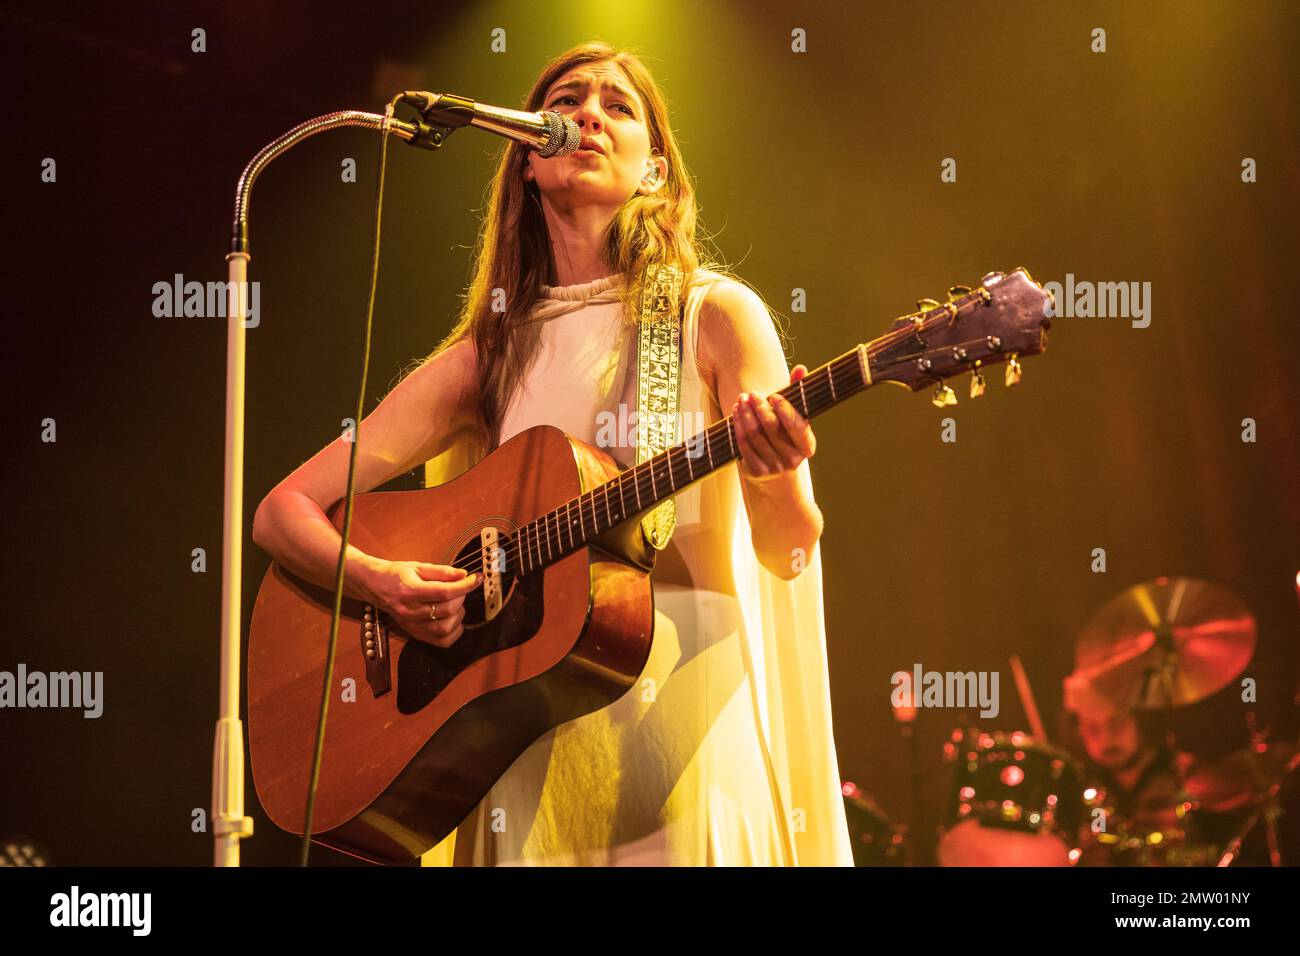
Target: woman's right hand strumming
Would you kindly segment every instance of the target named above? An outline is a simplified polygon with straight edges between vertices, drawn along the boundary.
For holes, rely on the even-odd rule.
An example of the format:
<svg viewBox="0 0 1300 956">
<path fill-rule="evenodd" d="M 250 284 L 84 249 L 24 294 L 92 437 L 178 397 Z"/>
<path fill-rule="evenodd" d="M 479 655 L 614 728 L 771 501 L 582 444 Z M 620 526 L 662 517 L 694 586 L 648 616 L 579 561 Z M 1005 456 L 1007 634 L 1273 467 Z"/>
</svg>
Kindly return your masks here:
<svg viewBox="0 0 1300 956">
<path fill-rule="evenodd" d="M 367 575 L 366 586 L 373 598 L 370 603 L 374 604 L 412 637 L 438 647 L 451 647 L 463 633 L 464 597 L 482 582 L 482 573 L 469 573 L 460 567 L 413 561 L 392 561 L 380 560 L 373 565 Z"/>
</svg>

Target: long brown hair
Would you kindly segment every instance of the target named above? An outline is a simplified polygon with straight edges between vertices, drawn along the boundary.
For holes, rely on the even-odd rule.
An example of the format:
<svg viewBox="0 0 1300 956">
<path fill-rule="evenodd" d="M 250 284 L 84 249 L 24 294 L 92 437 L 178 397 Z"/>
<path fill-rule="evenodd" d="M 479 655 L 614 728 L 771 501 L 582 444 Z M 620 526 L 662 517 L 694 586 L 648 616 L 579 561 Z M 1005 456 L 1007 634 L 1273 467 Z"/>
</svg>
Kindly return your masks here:
<svg viewBox="0 0 1300 956">
<path fill-rule="evenodd" d="M 475 439 L 482 453 L 498 445 L 501 425 L 515 384 L 521 380 L 539 351 L 540 323 L 526 321 L 546 284 L 554 286 L 556 273 L 547 226 L 535 183 L 523 180 L 528 148 L 512 140 L 506 145 L 490 185 L 471 278 L 457 323 L 429 358 L 470 336 L 475 344 L 478 366 L 478 392 Z M 700 267 L 731 276 L 728 268 L 708 254 L 696 238 L 697 208 L 694 187 L 669 123 L 667 105 L 651 73 L 636 55 L 597 41 L 579 44 L 555 57 L 539 75 L 522 109 L 539 112 L 545 92 L 563 73 L 582 64 L 611 62 L 621 69 L 644 103 L 651 147 L 668 160 L 666 182 L 652 195 L 633 194 L 619 211 L 607 231 L 603 255 L 613 274 L 623 276 L 622 293 L 625 317 L 634 322 L 644 268 L 653 261 L 677 266 L 687 279 Z"/>
</svg>

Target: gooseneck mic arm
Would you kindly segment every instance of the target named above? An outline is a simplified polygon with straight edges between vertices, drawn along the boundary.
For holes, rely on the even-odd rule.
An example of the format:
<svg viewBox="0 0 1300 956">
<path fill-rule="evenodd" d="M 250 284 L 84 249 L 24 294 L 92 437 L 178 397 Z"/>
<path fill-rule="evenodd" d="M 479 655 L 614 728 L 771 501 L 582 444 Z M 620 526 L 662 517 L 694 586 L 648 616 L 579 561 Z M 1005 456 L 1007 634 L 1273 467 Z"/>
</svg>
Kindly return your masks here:
<svg viewBox="0 0 1300 956">
<path fill-rule="evenodd" d="M 260 173 L 275 159 L 302 141 L 322 132 L 345 127 L 359 127 L 380 130 L 385 129 L 385 115 L 356 111 L 342 111 L 323 115 L 299 124 L 260 150 L 247 165 L 239 178 L 236 189 L 235 213 L 231 238 L 230 255 L 248 254 L 248 213 L 253 186 Z M 389 134 L 414 144 L 428 127 L 418 123 L 408 123 L 391 119 L 387 121 Z M 430 143 L 425 147 L 435 149 L 442 144 L 440 137 L 436 144 Z"/>
</svg>

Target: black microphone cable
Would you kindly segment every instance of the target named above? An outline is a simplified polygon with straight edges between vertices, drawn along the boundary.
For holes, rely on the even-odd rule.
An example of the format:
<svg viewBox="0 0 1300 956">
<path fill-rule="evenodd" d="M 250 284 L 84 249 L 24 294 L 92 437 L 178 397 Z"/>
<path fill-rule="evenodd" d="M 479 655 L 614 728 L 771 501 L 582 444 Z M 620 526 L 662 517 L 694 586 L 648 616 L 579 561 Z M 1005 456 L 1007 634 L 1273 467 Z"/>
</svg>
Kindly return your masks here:
<svg viewBox="0 0 1300 956">
<path fill-rule="evenodd" d="M 385 125 L 380 131 L 380 152 L 374 210 L 372 246 L 371 275 L 367 305 L 363 357 L 347 476 L 340 551 L 337 564 L 328 651 L 307 801 L 299 865 L 307 867 L 311 841 L 311 827 L 318 784 L 340 624 L 342 598 L 355 488 L 355 472 L 370 360 L 374 306 L 376 296 L 383 197 L 388 149 L 388 124 L 392 121 L 396 105 L 402 98 L 400 93 L 390 101 L 385 110 Z"/>
</svg>

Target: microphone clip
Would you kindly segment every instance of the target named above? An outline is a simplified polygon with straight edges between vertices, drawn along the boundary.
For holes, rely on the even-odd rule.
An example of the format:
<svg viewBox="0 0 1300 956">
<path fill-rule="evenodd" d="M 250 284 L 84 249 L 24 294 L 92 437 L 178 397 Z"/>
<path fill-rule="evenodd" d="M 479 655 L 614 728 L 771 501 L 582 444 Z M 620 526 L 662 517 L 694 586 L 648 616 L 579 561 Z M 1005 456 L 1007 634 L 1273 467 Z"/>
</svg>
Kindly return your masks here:
<svg viewBox="0 0 1300 956">
<path fill-rule="evenodd" d="M 457 129 L 470 124 L 473 118 L 473 101 L 453 94 L 430 94 L 419 91 L 404 91 L 400 97 L 400 101 L 415 108 L 419 117 L 411 123 L 415 133 L 407 141 L 408 145 L 432 151 L 440 149 L 448 136 Z"/>
<path fill-rule="evenodd" d="M 433 151 L 440 149 L 448 136 L 460 127 L 434 123 L 426 123 L 422 117 L 408 123 L 413 129 L 413 133 L 410 138 L 406 140 L 407 145 Z"/>
</svg>

